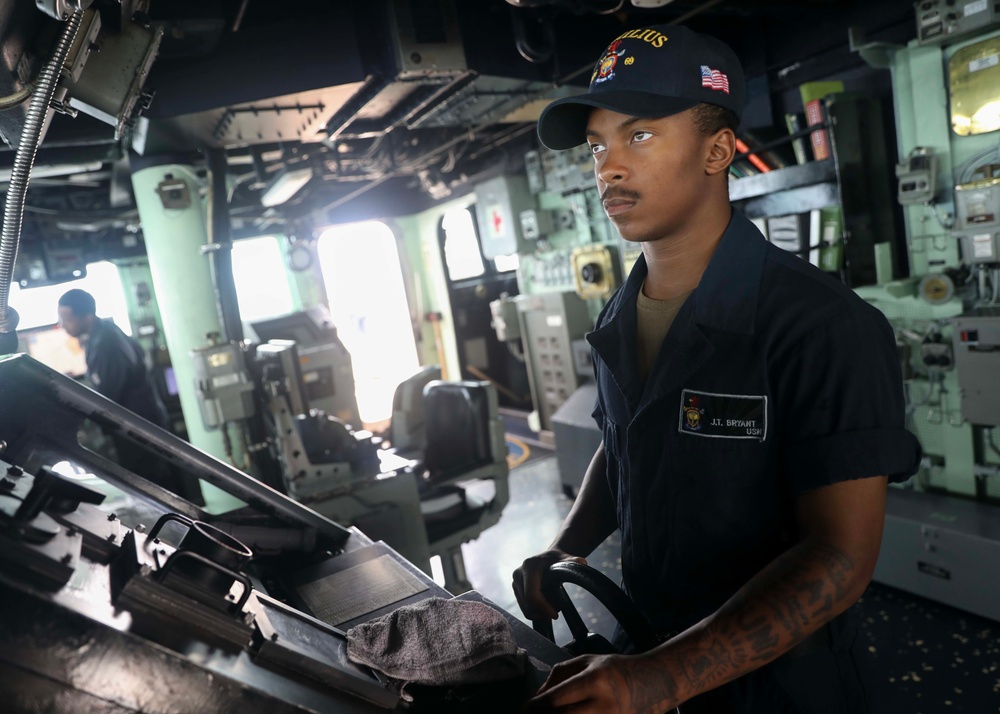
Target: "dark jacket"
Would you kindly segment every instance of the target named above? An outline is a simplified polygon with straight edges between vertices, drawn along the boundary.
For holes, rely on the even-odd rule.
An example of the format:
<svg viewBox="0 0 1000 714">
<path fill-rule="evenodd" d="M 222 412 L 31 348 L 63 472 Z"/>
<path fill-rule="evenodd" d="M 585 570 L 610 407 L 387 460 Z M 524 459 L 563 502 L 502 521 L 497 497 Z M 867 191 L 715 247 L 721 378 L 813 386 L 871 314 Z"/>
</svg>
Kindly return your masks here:
<svg viewBox="0 0 1000 714">
<path fill-rule="evenodd" d="M 85 352 L 88 378 L 98 392 L 131 411 L 161 427 L 167 427 L 166 410 L 155 389 L 145 362 L 142 348 L 136 341 L 128 336 L 110 320 L 101 319 L 96 322 L 85 344 Z"/>
</svg>

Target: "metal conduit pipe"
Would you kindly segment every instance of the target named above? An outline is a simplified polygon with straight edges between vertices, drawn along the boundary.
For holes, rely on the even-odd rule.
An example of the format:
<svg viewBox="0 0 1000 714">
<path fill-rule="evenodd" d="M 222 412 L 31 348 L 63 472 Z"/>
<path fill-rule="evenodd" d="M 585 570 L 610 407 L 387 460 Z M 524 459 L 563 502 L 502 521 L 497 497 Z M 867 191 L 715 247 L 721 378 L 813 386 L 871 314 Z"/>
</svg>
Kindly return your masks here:
<svg viewBox="0 0 1000 714">
<path fill-rule="evenodd" d="M 70 16 L 61 32 L 52 55 L 38 76 L 19 141 L 7 192 L 2 229 L 0 236 L 0 337 L 5 333 L 13 334 L 17 324 L 17 314 L 8 305 L 10 289 L 20 239 L 26 194 L 30 175 L 41 136 L 42 128 L 67 55 L 82 22 L 83 12 L 78 10 Z"/>
</svg>

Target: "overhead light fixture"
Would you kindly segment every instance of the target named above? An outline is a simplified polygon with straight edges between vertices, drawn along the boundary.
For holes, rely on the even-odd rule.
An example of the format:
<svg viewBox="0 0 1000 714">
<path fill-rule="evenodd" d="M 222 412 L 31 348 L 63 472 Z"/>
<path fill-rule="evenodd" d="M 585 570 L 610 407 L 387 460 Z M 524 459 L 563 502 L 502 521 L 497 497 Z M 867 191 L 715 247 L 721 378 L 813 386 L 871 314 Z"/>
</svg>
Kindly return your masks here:
<svg viewBox="0 0 1000 714">
<path fill-rule="evenodd" d="M 671 3 L 674 0 L 631 0 L 631 4 L 636 7 L 645 8 L 651 8 L 662 7 Z"/>
<path fill-rule="evenodd" d="M 264 207 L 271 207 L 283 204 L 293 196 L 313 178 L 313 167 L 306 167 L 281 171 L 268 184 L 261 195 L 260 202 Z"/>
<path fill-rule="evenodd" d="M 30 176 L 32 179 L 36 178 L 68 176 L 71 181 L 76 180 L 76 176 L 80 174 L 80 180 L 87 178 L 84 174 L 100 170 L 103 166 L 102 161 L 84 163 L 51 165 L 41 164 L 36 164 L 32 167 Z M 12 175 L 12 169 L 0 169 L 0 184 L 9 183 Z"/>
</svg>

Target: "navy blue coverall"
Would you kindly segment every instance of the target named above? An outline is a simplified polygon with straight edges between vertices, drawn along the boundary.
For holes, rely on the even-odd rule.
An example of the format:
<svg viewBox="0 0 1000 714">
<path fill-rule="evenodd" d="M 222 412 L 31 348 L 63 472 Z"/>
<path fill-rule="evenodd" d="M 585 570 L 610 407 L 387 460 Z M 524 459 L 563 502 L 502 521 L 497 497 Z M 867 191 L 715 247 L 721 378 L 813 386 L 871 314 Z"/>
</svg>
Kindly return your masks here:
<svg viewBox="0 0 1000 714">
<path fill-rule="evenodd" d="M 647 272 L 643 257 L 604 309 L 590 335 L 599 399 L 593 416 L 603 432 L 610 492 L 616 504 L 622 543 L 623 588 L 660 632 L 680 632 L 715 611 L 762 568 L 798 541 L 793 499 L 804 492 L 844 480 L 885 475 L 892 481 L 903 481 L 918 469 L 921 446 L 904 425 L 903 384 L 893 331 L 883 315 L 848 288 L 799 257 L 770 245 L 748 219 L 736 211 L 698 285 L 681 307 L 644 382 L 637 369 L 636 300 Z M 716 703 L 697 709 L 697 698 L 681 711 L 865 712 L 850 651 L 855 632 L 844 614 L 822 629 L 826 639 L 809 654 L 797 657 L 795 651 L 764 668 L 704 696 Z"/>
</svg>

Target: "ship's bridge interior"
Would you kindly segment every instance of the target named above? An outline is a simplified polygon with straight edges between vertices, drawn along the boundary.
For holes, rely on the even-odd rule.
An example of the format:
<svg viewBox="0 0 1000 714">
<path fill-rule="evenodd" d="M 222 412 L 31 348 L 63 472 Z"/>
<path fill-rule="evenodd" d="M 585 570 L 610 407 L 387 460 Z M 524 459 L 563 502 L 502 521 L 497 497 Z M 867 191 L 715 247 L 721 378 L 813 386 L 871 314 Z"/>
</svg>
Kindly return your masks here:
<svg viewBox="0 0 1000 714">
<path fill-rule="evenodd" d="M 621 534 L 615 532 L 580 567 L 553 568 L 546 586 L 562 607 L 555 631 L 522 615 L 511 586 L 511 571 L 548 546 L 575 503 L 603 435 L 593 418 L 597 389 L 588 333 L 643 251 L 623 238 L 601 204 L 590 147 L 550 151 L 537 138 L 538 117 L 551 102 L 586 92 L 604 47 L 635 28 L 684 26 L 728 43 L 744 68 L 747 95 L 728 176 L 729 200 L 770 242 L 847 286 L 885 316 L 896 339 L 906 424 L 923 451 L 917 472 L 888 490 L 880 555 L 870 586 L 855 608 L 871 678 L 871 711 L 998 712 L 1000 645 L 1000 193 L 1000 4 L 967 0 L 364 0 L 1 0 L 0 5 L 0 189 L 4 197 L 0 276 L 0 695 L 17 711 L 514 712 L 536 693 L 553 666 L 584 652 L 612 652 L 616 623 L 646 649 L 663 641 L 622 592 Z M 422 680 L 363 659 L 358 642 L 375 627 L 404 626 L 412 613 L 438 618 L 436 633 L 401 636 L 413 651 L 440 665 L 445 643 L 499 631 L 506 647 L 488 678 Z M 96 368 L 94 323 L 126 345 L 149 394 L 129 403 Z M 94 296 L 93 323 L 80 334 L 61 314 L 73 290 Z M 461 675 L 478 655 L 459 652 Z"/>
</svg>

